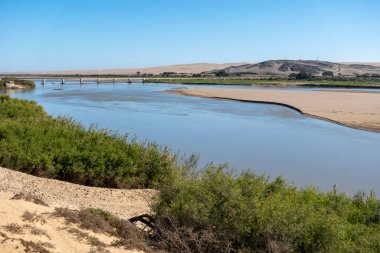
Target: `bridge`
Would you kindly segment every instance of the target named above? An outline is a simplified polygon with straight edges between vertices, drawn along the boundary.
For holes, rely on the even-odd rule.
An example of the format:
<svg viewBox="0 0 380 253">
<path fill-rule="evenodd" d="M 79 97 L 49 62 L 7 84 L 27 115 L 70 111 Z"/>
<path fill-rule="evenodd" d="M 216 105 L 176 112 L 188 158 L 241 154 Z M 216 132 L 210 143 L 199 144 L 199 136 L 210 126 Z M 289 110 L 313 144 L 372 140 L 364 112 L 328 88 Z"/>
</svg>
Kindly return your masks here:
<svg viewBox="0 0 380 253">
<path fill-rule="evenodd" d="M 73 83 L 74 82 L 78 82 L 79 84 L 91 82 L 96 82 L 97 84 L 102 83 L 141 83 L 145 81 L 145 78 L 113 78 L 105 77 L 101 78 L 95 77 L 27 77 L 22 79 L 31 80 L 36 82 L 40 81 L 43 85 L 48 81 L 54 81 L 59 82 L 63 84 L 67 82 Z"/>
</svg>

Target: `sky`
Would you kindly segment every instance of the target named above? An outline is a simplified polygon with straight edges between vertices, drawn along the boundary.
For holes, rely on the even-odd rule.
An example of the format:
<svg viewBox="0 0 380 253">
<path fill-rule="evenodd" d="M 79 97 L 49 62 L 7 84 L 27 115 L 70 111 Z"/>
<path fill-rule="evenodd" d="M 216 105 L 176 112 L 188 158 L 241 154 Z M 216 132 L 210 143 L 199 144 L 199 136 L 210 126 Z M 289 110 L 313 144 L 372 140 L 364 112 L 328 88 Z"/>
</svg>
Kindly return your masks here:
<svg viewBox="0 0 380 253">
<path fill-rule="evenodd" d="M 323 60 L 339 62 L 380 62 L 380 0 L 374 0 L 137 0 L 0 0 L 0 72 L 9 71 L 25 71 L 103 69 L 158 66 L 189 63 L 205 63 L 256 62 L 274 59 L 298 59 Z"/>
</svg>

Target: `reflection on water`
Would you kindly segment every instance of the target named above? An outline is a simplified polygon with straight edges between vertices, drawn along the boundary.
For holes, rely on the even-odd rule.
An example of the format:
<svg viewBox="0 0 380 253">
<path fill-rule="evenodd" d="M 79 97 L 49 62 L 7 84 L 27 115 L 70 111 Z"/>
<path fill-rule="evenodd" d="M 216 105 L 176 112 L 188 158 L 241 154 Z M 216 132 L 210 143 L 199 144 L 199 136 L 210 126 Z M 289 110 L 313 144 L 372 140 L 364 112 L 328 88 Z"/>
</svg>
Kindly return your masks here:
<svg viewBox="0 0 380 253">
<path fill-rule="evenodd" d="M 180 86 L 179 85 L 157 84 L 85 84 L 81 86 L 69 83 L 64 85 L 48 83 L 45 87 L 38 85 L 36 90 L 12 94 L 13 97 L 35 100 L 53 115 L 68 115 L 88 126 L 94 122 L 99 126 L 135 135 L 141 140 L 151 140 L 170 147 L 173 152 L 201 154 L 201 166 L 212 160 L 217 163 L 228 162 L 235 170 L 252 169 L 261 174 L 264 173 L 272 177 L 282 175 L 291 182 L 301 186 L 313 184 L 323 190 L 330 189 L 335 183 L 341 191 L 353 193 L 359 190 L 375 190 L 380 193 L 380 134 L 347 128 L 323 121 L 305 117 L 290 109 L 279 106 L 200 98 L 155 92 Z"/>
</svg>

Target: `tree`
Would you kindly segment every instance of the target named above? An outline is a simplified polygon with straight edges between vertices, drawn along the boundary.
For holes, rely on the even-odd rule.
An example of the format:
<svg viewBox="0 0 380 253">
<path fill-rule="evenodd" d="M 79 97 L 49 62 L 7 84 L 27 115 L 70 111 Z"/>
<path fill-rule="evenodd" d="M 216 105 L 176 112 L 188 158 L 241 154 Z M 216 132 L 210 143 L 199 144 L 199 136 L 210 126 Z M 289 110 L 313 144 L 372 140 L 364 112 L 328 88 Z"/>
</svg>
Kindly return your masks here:
<svg viewBox="0 0 380 253">
<path fill-rule="evenodd" d="M 225 70 L 219 70 L 218 73 L 217 71 L 215 75 L 219 77 L 228 76 L 228 72 L 227 74 Z"/>
<path fill-rule="evenodd" d="M 332 71 L 324 71 L 322 74 L 323 77 L 333 77 L 334 75 Z"/>
<path fill-rule="evenodd" d="M 298 73 L 297 74 L 293 73 L 289 75 L 289 78 L 295 78 L 296 80 L 300 80 L 311 79 L 312 77 L 313 76 L 309 73 L 304 71 L 302 71 Z"/>
</svg>

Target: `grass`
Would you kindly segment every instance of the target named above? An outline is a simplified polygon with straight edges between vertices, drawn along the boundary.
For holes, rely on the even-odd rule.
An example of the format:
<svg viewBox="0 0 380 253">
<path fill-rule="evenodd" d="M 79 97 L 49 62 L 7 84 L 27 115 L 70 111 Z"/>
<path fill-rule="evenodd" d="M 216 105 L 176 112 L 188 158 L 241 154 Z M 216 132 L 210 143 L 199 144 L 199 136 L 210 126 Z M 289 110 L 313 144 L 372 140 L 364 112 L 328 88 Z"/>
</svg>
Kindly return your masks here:
<svg viewBox="0 0 380 253">
<path fill-rule="evenodd" d="M 25 252 L 29 252 L 44 253 L 50 253 L 52 252 L 45 248 L 55 248 L 55 246 L 53 244 L 45 242 L 46 243 L 40 242 L 36 242 L 38 243 L 31 241 L 27 241 L 23 239 L 20 239 L 21 244 L 25 247 Z"/>
<path fill-rule="evenodd" d="M 14 200 L 18 200 L 22 199 L 29 202 L 35 203 L 35 204 L 44 206 L 48 207 L 49 205 L 44 202 L 43 200 L 38 197 L 34 195 L 30 194 L 29 194 L 20 193 L 15 195 L 10 199 Z"/>
<path fill-rule="evenodd" d="M 22 216 L 22 220 L 25 221 L 33 223 L 36 222 L 40 222 L 42 224 L 46 223 L 46 221 L 43 216 L 42 214 L 36 214 L 36 212 L 32 213 L 28 211 L 25 211 Z"/>
<path fill-rule="evenodd" d="M 345 78 L 335 79 L 325 79 L 303 80 L 293 80 L 277 78 L 263 78 L 263 80 L 248 78 L 226 77 L 228 78 L 160 78 L 146 78 L 144 82 L 151 83 L 169 83 L 192 84 L 204 84 L 227 85 L 267 85 L 274 86 L 278 85 L 293 86 L 328 87 L 340 87 L 363 88 L 380 88 L 380 80 L 376 79 Z"/>
<path fill-rule="evenodd" d="M 47 233 L 45 230 L 38 228 L 33 227 L 30 229 L 30 233 L 33 235 L 38 236 L 44 236 L 51 240 L 51 238 Z"/>
<path fill-rule="evenodd" d="M 79 229 L 75 228 L 70 228 L 69 227 L 68 232 L 75 235 L 78 241 L 86 240 L 90 245 L 96 247 L 96 252 L 104 252 L 107 245 L 94 236 L 90 236 L 87 232 L 84 232 Z"/>
<path fill-rule="evenodd" d="M 9 223 L 11 224 L 4 225 L 3 228 L 7 231 L 14 234 L 18 234 L 20 235 L 24 234 L 24 227 L 15 223 Z"/>
<path fill-rule="evenodd" d="M 111 235 L 119 238 L 111 244 L 117 247 L 122 246 L 127 249 L 138 249 L 147 252 L 151 252 L 151 250 L 148 246 L 144 236 L 131 222 L 119 218 L 104 210 L 89 208 L 78 211 L 65 208 L 56 208 L 54 215 L 58 217 L 63 217 L 67 223 L 77 224 L 80 228 L 90 230 L 96 233 L 103 233 Z M 92 243 L 97 241 L 92 240 L 81 231 L 80 231 L 75 235 L 86 239 L 92 244 L 99 247 L 99 243 Z"/>
<path fill-rule="evenodd" d="M 54 215 L 58 217 L 63 217 L 67 223 L 71 223 L 78 224 L 80 228 L 87 229 L 92 231 L 96 233 L 107 233 L 113 235 L 115 234 L 114 227 L 102 216 L 94 213 L 89 209 L 85 209 L 80 211 L 72 210 L 65 208 L 56 208 Z"/>
<path fill-rule="evenodd" d="M 38 218 L 39 217 L 35 214 L 37 213 L 32 213 L 28 211 L 25 211 L 22 216 L 23 221 L 33 222 L 37 220 Z"/>
</svg>

